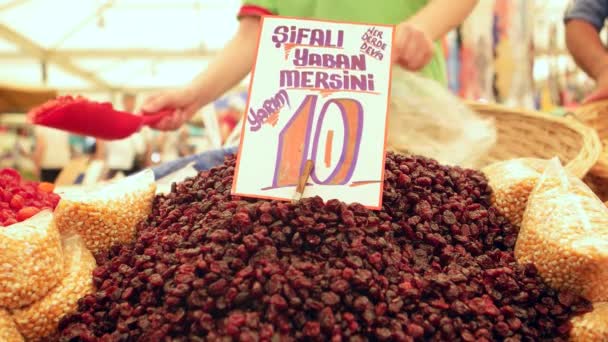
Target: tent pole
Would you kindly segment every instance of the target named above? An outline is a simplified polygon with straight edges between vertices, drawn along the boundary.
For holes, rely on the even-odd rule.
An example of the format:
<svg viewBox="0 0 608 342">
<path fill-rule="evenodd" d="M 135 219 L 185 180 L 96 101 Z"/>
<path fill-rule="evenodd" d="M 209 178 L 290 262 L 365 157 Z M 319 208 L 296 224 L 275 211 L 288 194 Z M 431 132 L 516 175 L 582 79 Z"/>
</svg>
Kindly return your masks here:
<svg viewBox="0 0 608 342">
<path fill-rule="evenodd" d="M 46 86 L 48 82 L 48 64 L 46 60 L 42 59 L 40 64 L 41 68 L 41 78 L 43 85 L 45 85 Z"/>
</svg>

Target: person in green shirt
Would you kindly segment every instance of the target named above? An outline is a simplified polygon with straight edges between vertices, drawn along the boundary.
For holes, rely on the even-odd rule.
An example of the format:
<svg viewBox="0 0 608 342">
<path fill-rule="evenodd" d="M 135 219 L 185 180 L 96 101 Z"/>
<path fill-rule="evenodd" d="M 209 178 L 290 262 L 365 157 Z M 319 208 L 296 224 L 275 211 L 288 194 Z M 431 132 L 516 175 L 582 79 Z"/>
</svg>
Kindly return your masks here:
<svg viewBox="0 0 608 342">
<path fill-rule="evenodd" d="M 476 0 L 287 0 L 245 0 L 238 14 L 240 21 L 237 32 L 206 69 L 189 84 L 181 88 L 160 93 L 147 98 L 142 108 L 145 113 L 171 108 L 176 110 L 172 115 L 163 119 L 153 127 L 160 130 L 173 130 L 179 128 L 195 114 L 200 108 L 216 99 L 239 83 L 251 70 L 255 62 L 257 38 L 260 27 L 260 17 L 266 15 L 274 15 L 326 20 L 396 25 L 395 38 L 393 45 L 393 62 L 410 71 L 416 71 L 443 84 L 447 84 L 444 58 L 439 41 L 445 34 L 458 25 L 467 17 L 478 1 Z"/>
</svg>

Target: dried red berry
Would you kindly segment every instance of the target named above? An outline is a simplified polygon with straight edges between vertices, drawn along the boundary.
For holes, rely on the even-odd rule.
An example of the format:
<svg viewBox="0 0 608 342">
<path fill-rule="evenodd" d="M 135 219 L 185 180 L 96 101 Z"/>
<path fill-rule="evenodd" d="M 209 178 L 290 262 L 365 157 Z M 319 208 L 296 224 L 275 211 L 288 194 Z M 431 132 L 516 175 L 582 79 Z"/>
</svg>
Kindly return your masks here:
<svg viewBox="0 0 608 342">
<path fill-rule="evenodd" d="M 157 197 L 150 217 L 140 225 L 135 244 L 109 250 L 93 276 L 99 292 L 81 300 L 77 312 L 64 318 L 60 324 L 58 338 L 49 341 L 92 340 L 156 340 L 233 340 L 250 341 L 293 340 L 301 341 L 430 340 L 435 341 L 566 340 L 570 327 L 567 322 L 572 315 L 590 310 L 589 303 L 578 297 L 554 291 L 542 282 L 533 266 L 516 264 L 512 250 L 518 231 L 490 205 L 491 191 L 484 176 L 476 171 L 444 166 L 426 158 L 387 154 L 382 210 L 372 212 L 357 204 L 347 205 L 336 200 L 324 202 L 319 198 L 307 198 L 296 204 L 231 197 L 230 191 L 235 164 L 234 157 L 229 157 L 223 165 L 174 185 L 171 192 Z"/>
</svg>

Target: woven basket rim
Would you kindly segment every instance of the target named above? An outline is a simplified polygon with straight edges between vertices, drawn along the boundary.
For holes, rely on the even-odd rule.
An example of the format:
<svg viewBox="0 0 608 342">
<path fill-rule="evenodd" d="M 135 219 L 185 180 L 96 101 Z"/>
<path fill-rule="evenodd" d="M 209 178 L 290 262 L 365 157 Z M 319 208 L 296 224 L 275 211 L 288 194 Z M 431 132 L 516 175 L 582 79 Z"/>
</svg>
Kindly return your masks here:
<svg viewBox="0 0 608 342">
<path fill-rule="evenodd" d="M 587 123 L 599 133 L 606 135 L 606 131 L 608 128 L 608 99 L 604 99 L 579 106 L 572 111 L 575 116 L 580 120 Z M 608 179 L 608 153 L 601 153 L 598 161 L 589 172 L 598 177 Z M 608 136 L 599 136 L 603 144 L 608 140 Z M 606 149 L 605 145 L 602 149 Z"/>
<path fill-rule="evenodd" d="M 573 113 L 586 112 L 591 110 L 589 109 L 594 109 L 598 107 L 606 107 L 608 104 L 608 99 L 602 99 L 604 100 L 600 100 L 588 103 L 582 104 L 578 106 L 572 110 Z"/>
<path fill-rule="evenodd" d="M 521 108 L 509 107 L 504 105 L 489 103 L 483 103 L 471 101 L 465 101 L 466 104 L 476 111 L 484 111 L 501 112 L 521 116 L 523 120 L 536 121 L 540 120 L 563 126 L 577 133 L 581 138 L 582 142 L 582 146 L 575 157 L 569 161 L 566 166 L 572 173 L 581 178 L 583 178 L 587 173 L 595 165 L 599 158 L 602 150 L 602 144 L 596 130 L 588 126 L 574 117 L 569 116 L 565 117 L 558 117 L 545 113 L 533 110 Z"/>
</svg>

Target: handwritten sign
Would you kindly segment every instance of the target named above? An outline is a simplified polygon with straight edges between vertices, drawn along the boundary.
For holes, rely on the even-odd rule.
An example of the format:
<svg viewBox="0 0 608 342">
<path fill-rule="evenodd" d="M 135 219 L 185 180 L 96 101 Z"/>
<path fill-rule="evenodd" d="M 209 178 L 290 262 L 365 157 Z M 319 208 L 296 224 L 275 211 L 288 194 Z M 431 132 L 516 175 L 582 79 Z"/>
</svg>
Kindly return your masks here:
<svg viewBox="0 0 608 342">
<path fill-rule="evenodd" d="M 384 26 L 329 22 L 276 17 L 263 17 L 257 56 L 252 78 L 232 191 L 233 195 L 282 200 L 291 200 L 307 160 L 311 160 L 315 163 L 304 192 L 303 197 L 321 196 L 324 200 L 337 199 L 349 203 L 358 202 L 370 208 L 380 208 L 381 204 L 391 63 L 392 26 Z"/>
</svg>

